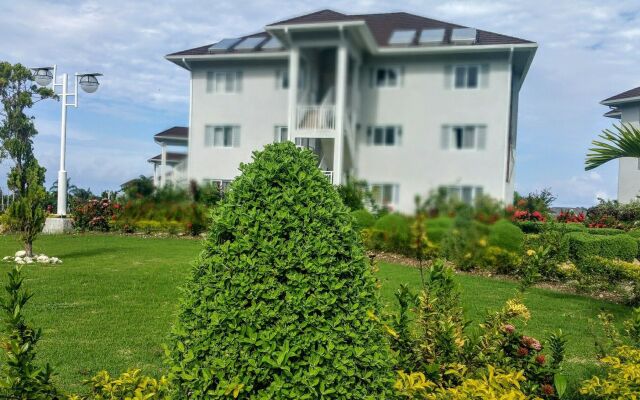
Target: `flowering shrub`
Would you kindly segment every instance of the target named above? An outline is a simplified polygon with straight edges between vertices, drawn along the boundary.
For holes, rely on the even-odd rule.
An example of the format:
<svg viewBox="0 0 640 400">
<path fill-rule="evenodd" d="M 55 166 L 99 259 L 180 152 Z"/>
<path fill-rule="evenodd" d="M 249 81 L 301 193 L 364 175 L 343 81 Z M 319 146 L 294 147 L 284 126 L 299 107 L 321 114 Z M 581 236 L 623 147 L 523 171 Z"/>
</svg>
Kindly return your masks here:
<svg viewBox="0 0 640 400">
<path fill-rule="evenodd" d="M 507 211 L 507 215 L 511 215 L 511 220 L 520 222 L 525 221 L 544 222 L 546 219 L 541 212 L 537 211 L 532 212 L 525 210 L 521 210 L 512 207 L 508 207 L 506 211 Z"/>
<path fill-rule="evenodd" d="M 585 219 L 585 216 L 583 212 L 576 214 L 574 210 L 570 210 L 566 211 L 562 209 L 559 214 L 555 217 L 557 222 L 568 223 L 584 223 Z"/>
<path fill-rule="evenodd" d="M 117 214 L 121 208 L 120 204 L 116 203 L 112 203 L 109 199 L 95 200 L 97 199 L 92 199 L 85 202 L 80 203 L 73 209 L 74 220 L 76 229 L 83 231 L 89 230 L 106 232 L 110 230 L 110 222 L 115 219 Z"/>
</svg>

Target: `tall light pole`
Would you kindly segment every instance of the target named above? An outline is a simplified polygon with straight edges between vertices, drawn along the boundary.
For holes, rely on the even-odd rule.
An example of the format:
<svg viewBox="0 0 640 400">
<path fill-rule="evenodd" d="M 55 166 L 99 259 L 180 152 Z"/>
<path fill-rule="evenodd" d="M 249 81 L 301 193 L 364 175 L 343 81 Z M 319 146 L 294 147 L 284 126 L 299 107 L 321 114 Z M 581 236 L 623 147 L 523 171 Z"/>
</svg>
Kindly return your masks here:
<svg viewBox="0 0 640 400">
<path fill-rule="evenodd" d="M 59 86 L 61 89 L 59 94 L 61 102 L 61 124 L 60 165 L 58 173 L 57 212 L 58 217 L 67 215 L 67 183 L 66 160 L 66 137 L 67 115 L 67 107 L 73 106 L 74 108 L 78 108 L 78 85 L 87 93 L 93 93 L 100 87 L 97 77 L 103 75 L 99 73 L 74 74 L 74 87 L 73 92 L 69 92 L 68 87 L 68 73 L 62 74 L 60 84 L 56 76 L 57 66 L 51 67 L 33 68 L 35 82 L 41 86 L 48 86 L 53 82 L 52 86 L 54 93 Z M 68 101 L 68 97 L 73 97 L 73 102 Z"/>
</svg>

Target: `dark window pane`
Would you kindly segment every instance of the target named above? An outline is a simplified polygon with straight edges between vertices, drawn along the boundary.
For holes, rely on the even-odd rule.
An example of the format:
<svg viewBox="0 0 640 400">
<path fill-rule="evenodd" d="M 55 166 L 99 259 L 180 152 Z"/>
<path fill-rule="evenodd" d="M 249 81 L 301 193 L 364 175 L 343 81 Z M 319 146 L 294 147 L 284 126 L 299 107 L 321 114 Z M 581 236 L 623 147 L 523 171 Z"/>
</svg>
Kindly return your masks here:
<svg viewBox="0 0 640 400">
<path fill-rule="evenodd" d="M 386 76 L 386 70 L 382 69 L 378 69 L 377 71 L 376 78 L 376 85 L 378 86 L 382 86 L 385 84 Z"/>
<path fill-rule="evenodd" d="M 468 66 L 467 87 L 470 88 L 477 88 L 478 86 L 478 67 L 476 66 L 470 66 L 469 68 Z"/>
<path fill-rule="evenodd" d="M 386 145 L 394 145 L 395 143 L 395 128 L 393 127 L 387 127 L 386 129 L 385 142 Z"/>
<path fill-rule="evenodd" d="M 383 128 L 375 128 L 375 132 L 374 133 L 375 135 L 374 140 L 374 144 L 377 145 L 382 145 L 384 142 L 384 132 Z"/>
<path fill-rule="evenodd" d="M 463 143 L 464 133 L 463 128 L 457 127 L 459 128 L 454 128 L 455 144 L 455 145 L 457 149 L 462 149 L 463 147 Z"/>
<path fill-rule="evenodd" d="M 462 201 L 467 204 L 471 204 L 473 199 L 473 188 L 469 186 L 463 186 L 462 189 Z"/>
<path fill-rule="evenodd" d="M 398 78 L 396 70 L 392 69 L 388 69 L 390 70 L 387 70 L 388 80 L 387 85 L 390 86 L 397 86 Z"/>
<path fill-rule="evenodd" d="M 393 185 L 387 184 L 388 185 L 383 185 L 383 204 L 388 204 L 393 202 Z"/>
<path fill-rule="evenodd" d="M 465 67 L 456 67 L 455 70 L 455 87 L 458 88 L 463 88 L 465 87 L 466 69 Z"/>
</svg>

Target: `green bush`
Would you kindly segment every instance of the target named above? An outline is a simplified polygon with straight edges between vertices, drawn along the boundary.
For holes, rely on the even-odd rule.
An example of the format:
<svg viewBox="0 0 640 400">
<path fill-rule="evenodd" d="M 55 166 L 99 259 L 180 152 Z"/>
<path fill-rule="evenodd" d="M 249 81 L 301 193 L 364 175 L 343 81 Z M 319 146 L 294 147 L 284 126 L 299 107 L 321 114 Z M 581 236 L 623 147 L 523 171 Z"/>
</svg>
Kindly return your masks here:
<svg viewBox="0 0 640 400">
<path fill-rule="evenodd" d="M 488 237 L 488 241 L 490 245 L 499 247 L 512 252 L 521 253 L 522 251 L 524 240 L 524 234 L 519 228 L 509 221 L 503 219 L 498 221 L 490 227 L 490 232 Z"/>
<path fill-rule="evenodd" d="M 470 209 L 469 211 L 458 214 L 454 220 L 454 224 L 442 241 L 440 248 L 441 255 L 456 265 L 459 269 L 468 270 L 484 265 L 483 258 L 487 243 L 487 237 L 489 233 L 489 226 L 473 219 L 473 215 Z"/>
<path fill-rule="evenodd" d="M 574 261 L 578 262 L 592 256 L 598 256 L 610 259 L 618 259 L 626 261 L 630 261 L 634 259 L 638 253 L 638 242 L 633 238 L 628 235 L 594 235 L 584 232 L 572 232 L 567 235 L 569 242 L 569 255 Z"/>
<path fill-rule="evenodd" d="M 454 224 L 454 219 L 449 217 L 438 217 L 434 218 L 430 218 L 425 221 L 425 227 L 428 240 L 435 244 L 440 244 L 442 240 L 447 234 Z"/>
<path fill-rule="evenodd" d="M 378 219 L 371 230 L 371 243 L 372 247 L 378 250 L 393 251 L 393 252 L 406 253 L 410 250 L 410 244 L 411 232 L 409 220 L 405 216 L 395 213 L 384 215 Z"/>
<path fill-rule="evenodd" d="M 612 228 L 588 228 L 586 231 L 591 234 L 596 235 L 615 235 L 624 234 L 625 232 L 624 230 Z"/>
<path fill-rule="evenodd" d="M 356 228 L 360 230 L 370 228 L 375 224 L 376 220 L 375 216 L 368 211 L 364 209 L 354 211 L 350 212 L 354 219 L 354 224 Z"/>
<path fill-rule="evenodd" d="M 148 220 L 140 220 L 135 223 L 135 230 L 146 234 L 150 234 L 162 232 L 163 225 L 160 221 Z"/>
<path fill-rule="evenodd" d="M 223 399 L 233 394 L 244 399 L 370 399 L 386 398 L 393 378 L 387 341 L 377 320 L 379 311 L 375 279 L 348 211 L 330 183 L 318 168 L 315 155 L 311 151 L 298 149 L 291 142 L 267 145 L 264 150 L 253 154 L 253 162 L 240 166 L 241 175 L 212 214 L 212 220 L 204 249 L 194 266 L 184 289 L 184 296 L 167 351 L 171 378 L 179 399 Z"/>
</svg>

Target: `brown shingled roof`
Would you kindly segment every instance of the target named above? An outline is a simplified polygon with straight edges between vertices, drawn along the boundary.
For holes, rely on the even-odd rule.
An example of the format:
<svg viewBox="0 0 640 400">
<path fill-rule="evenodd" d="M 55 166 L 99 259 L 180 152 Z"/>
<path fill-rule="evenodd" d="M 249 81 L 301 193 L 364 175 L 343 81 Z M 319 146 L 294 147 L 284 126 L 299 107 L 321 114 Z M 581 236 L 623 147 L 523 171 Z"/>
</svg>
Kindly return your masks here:
<svg viewBox="0 0 640 400">
<path fill-rule="evenodd" d="M 640 87 L 636 87 L 636 88 L 629 90 L 608 98 L 602 101 L 601 103 L 605 104 L 606 103 L 611 103 L 622 102 L 626 100 L 636 98 L 640 98 Z"/>
<path fill-rule="evenodd" d="M 403 12 L 374 14 L 344 14 L 327 9 L 273 23 L 268 26 L 316 23 L 325 23 L 347 21 L 364 21 L 380 47 L 387 47 L 390 36 L 394 30 L 405 29 L 416 29 L 414 30 L 441 28 L 446 29 L 444 44 L 451 44 L 450 39 L 452 28 L 464 28 L 464 26 L 441 21 Z M 526 44 L 534 42 L 518 38 L 481 30 L 477 30 L 477 39 L 474 45 Z M 170 54 L 168 56 L 181 56 L 210 54 L 208 50 L 212 44 Z M 251 35 L 241 37 L 243 38 L 262 35 L 269 35 L 266 31 Z M 225 53 L 234 52 L 233 47 Z"/>
<path fill-rule="evenodd" d="M 187 154 L 183 153 L 171 152 L 167 152 L 167 162 L 170 163 L 177 163 L 187 158 Z M 162 155 L 160 154 L 159 154 L 149 159 L 148 158 L 148 162 L 155 163 L 160 163 Z"/>
<path fill-rule="evenodd" d="M 165 130 L 161 132 L 154 135 L 154 139 L 162 138 L 169 139 L 181 139 L 188 140 L 188 127 L 183 127 L 175 126 Z"/>
</svg>

